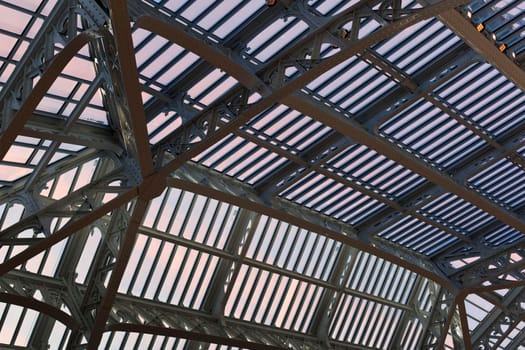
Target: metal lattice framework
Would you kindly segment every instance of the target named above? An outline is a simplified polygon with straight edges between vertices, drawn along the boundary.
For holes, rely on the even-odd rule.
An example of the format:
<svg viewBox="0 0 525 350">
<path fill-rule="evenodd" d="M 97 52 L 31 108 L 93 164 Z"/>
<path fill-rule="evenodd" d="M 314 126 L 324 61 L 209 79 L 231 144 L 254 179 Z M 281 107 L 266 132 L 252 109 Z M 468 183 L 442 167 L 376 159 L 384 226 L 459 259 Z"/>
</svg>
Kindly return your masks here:
<svg viewBox="0 0 525 350">
<path fill-rule="evenodd" d="M 0 111 L 0 347 L 8 349 L 397 349 L 525 349 L 525 40 L 525 2 L 497 0 L 324 0 L 230 1 L 208 0 L 0 0 Z"/>
</svg>

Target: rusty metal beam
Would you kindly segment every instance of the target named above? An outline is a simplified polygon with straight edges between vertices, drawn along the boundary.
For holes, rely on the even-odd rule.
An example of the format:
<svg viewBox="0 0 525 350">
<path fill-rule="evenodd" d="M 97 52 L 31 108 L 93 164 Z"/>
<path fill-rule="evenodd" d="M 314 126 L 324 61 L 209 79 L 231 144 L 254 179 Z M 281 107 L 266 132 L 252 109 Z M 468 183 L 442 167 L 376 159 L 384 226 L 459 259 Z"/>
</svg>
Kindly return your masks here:
<svg viewBox="0 0 525 350">
<path fill-rule="evenodd" d="M 122 108 L 127 107 L 127 110 L 119 111 L 123 114 L 118 116 L 121 120 L 129 118 L 131 125 L 132 135 L 123 135 L 123 137 L 133 139 L 136 147 L 136 155 L 140 165 L 142 176 L 145 178 L 153 173 L 153 163 L 150 148 L 148 134 L 146 127 L 146 118 L 143 105 L 140 86 L 131 31 L 127 2 L 126 0 L 110 0 L 109 4 L 111 23 L 113 30 L 113 36 L 115 41 L 119 66 L 119 76 L 122 81 L 123 97 L 125 101 L 122 101 Z"/>
<path fill-rule="evenodd" d="M 472 350 L 472 345 L 468 323 L 467 315 L 467 311 L 465 306 L 465 302 L 464 298 L 458 301 L 458 311 L 459 313 L 462 332 L 464 345 L 465 350 Z"/>
<path fill-rule="evenodd" d="M 385 139 L 371 133 L 354 120 L 348 119 L 305 94 L 300 92 L 283 98 L 283 103 L 300 112 L 308 115 L 354 139 L 359 143 L 364 144 L 407 168 L 424 177 L 448 191 L 455 194 L 502 221 L 510 226 L 515 228 L 525 233 L 525 222 L 514 213 L 508 211 L 460 183 L 453 178 L 429 165 L 405 151 L 396 147 Z"/>
<path fill-rule="evenodd" d="M 196 341 L 216 344 L 220 345 L 237 347 L 245 349 L 262 350 L 283 350 L 288 348 L 284 346 L 280 347 L 258 343 L 251 341 L 228 337 L 225 335 L 221 336 L 212 334 L 206 334 L 202 332 L 196 332 L 178 329 L 140 324 L 118 323 L 110 325 L 105 329 L 108 331 L 137 332 L 142 333 L 159 335 L 169 337 L 173 337 Z"/>
<path fill-rule="evenodd" d="M 33 298 L 21 295 L 13 294 L 4 292 L 0 292 L 0 302 L 17 305 L 34 310 L 40 313 L 50 317 L 60 322 L 70 329 L 76 329 L 79 325 L 75 319 L 71 316 L 63 311 L 47 303 L 39 301 Z"/>
<path fill-rule="evenodd" d="M 96 38 L 96 33 L 87 31 L 81 33 L 67 44 L 55 57 L 32 90 L 30 94 L 4 131 L 0 139 L 0 159 L 3 159 L 8 150 L 15 139 L 32 115 L 37 106 L 56 79 L 65 67 L 82 48 L 87 43 Z"/>
<path fill-rule="evenodd" d="M 87 349 L 92 350 L 97 349 L 106 326 L 107 321 L 117 294 L 118 289 L 130 257 L 138 233 L 138 229 L 146 212 L 148 205 L 148 200 L 143 198 L 139 197 L 136 203 L 131 217 L 128 223 L 126 231 L 121 239 L 119 252 L 117 257 L 106 289 L 105 294 L 96 311 L 96 316 L 94 322 L 94 326 L 89 337 Z"/>
<path fill-rule="evenodd" d="M 523 91 L 525 91 L 525 72 L 508 57 L 504 53 L 500 52 L 496 45 L 481 33 L 479 33 L 473 24 L 459 12 L 455 10 L 441 12 L 438 16 L 439 19 L 459 36 L 492 65 Z M 429 3 L 426 0 L 420 2 Z"/>
</svg>

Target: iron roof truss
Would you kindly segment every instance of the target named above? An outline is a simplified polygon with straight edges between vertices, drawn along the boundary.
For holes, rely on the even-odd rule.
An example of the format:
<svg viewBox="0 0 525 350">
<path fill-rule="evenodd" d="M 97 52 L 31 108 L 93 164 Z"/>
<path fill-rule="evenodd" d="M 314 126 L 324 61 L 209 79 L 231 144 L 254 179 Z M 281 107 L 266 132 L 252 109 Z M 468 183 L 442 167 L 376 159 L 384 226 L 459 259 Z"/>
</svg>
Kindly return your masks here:
<svg viewBox="0 0 525 350">
<path fill-rule="evenodd" d="M 520 2 L 447 0 L 278 1 L 44 0 L 37 5 L 0 0 L 0 10 L 18 20 L 0 21 L 0 89 L 0 343 L 7 348 L 95 349 L 99 348 L 256 349 L 433 349 L 518 348 L 525 338 L 524 279 L 524 197 L 525 55 L 523 6 Z"/>
</svg>

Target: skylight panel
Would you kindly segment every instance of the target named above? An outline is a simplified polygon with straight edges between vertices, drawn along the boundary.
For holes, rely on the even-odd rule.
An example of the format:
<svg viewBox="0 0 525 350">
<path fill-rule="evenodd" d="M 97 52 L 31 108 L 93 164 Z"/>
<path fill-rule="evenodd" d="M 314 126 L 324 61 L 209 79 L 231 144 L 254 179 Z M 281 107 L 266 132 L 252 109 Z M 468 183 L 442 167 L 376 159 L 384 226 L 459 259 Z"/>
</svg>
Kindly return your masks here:
<svg viewBox="0 0 525 350">
<path fill-rule="evenodd" d="M 487 64 L 481 63 L 469 68 L 435 90 L 439 97 L 455 107 L 453 108 L 466 119 L 472 120 L 496 137 L 523 121 L 523 113 L 525 98 L 525 94 L 511 82 L 503 76 L 495 69 Z M 472 89 L 473 85 L 477 88 Z"/>
<path fill-rule="evenodd" d="M 354 226 L 366 217 L 386 206 L 383 203 L 350 188 L 334 180 L 316 172 L 312 173 L 291 186 L 280 195 L 298 204 L 317 211 Z M 327 200 L 331 203 L 327 205 Z M 330 194 L 335 195 L 330 197 Z"/>
<path fill-rule="evenodd" d="M 331 100 L 333 95 L 345 88 L 352 90 L 352 86 L 359 85 L 366 81 L 366 76 L 363 79 L 363 75 L 372 75 L 375 73 L 373 69 L 363 61 L 357 60 L 356 61 L 352 61 L 345 67 L 344 71 L 338 70 L 337 78 L 328 80 L 329 84 L 323 87 L 322 89 L 315 91 L 320 95 Z M 336 97 L 334 101 L 339 101 Z"/>
<path fill-rule="evenodd" d="M 343 75 L 331 84 L 319 92 L 323 96 L 329 99 L 332 103 L 337 104 L 346 109 L 348 108 L 351 113 L 357 113 L 361 108 L 365 107 L 363 99 L 371 95 L 375 96 L 379 93 L 394 86 L 387 77 L 377 70 L 369 66 L 367 63 L 361 61 L 352 68 L 347 75 Z M 334 85 L 337 81 L 339 83 L 337 87 Z"/>
<path fill-rule="evenodd" d="M 165 66 L 162 71 L 164 72 L 156 78 L 156 81 L 166 86 L 180 77 L 187 73 L 189 69 L 200 57 L 191 52 L 187 52 L 187 53 L 179 58 L 173 65 L 169 66 Z"/>
<path fill-rule="evenodd" d="M 213 27 L 227 14 L 230 16 L 232 15 L 231 11 L 235 8 L 239 6 L 242 2 L 241 0 L 236 0 L 232 1 L 223 2 L 219 1 L 214 1 L 213 8 L 209 8 L 205 11 L 205 15 L 197 24 L 201 27 L 208 31 Z M 261 4 L 264 1 L 260 1 Z"/>
<path fill-rule="evenodd" d="M 358 3 L 358 0 L 347 1 L 319 0 L 311 0 L 307 3 L 313 7 L 319 12 L 324 15 L 334 15 L 341 12 L 350 7 Z"/>
<path fill-rule="evenodd" d="M 343 109 L 348 110 L 353 114 L 357 114 L 363 111 L 382 96 L 391 91 L 397 84 L 391 80 L 387 79 L 384 75 L 376 75 L 375 80 L 370 81 L 366 84 L 367 88 L 360 89 L 355 95 L 341 102 L 340 105 Z"/>
<path fill-rule="evenodd" d="M 503 225 L 493 230 L 487 234 L 483 237 L 485 244 L 496 247 L 508 245 L 513 243 L 523 238 L 523 233 L 507 225 Z"/>
<path fill-rule="evenodd" d="M 259 114 L 256 118 L 254 118 L 242 129 L 262 140 L 266 140 L 275 145 L 293 154 L 298 154 L 312 144 L 319 140 L 331 130 L 320 122 L 314 120 L 308 116 L 302 114 L 283 105 L 278 105 L 264 113 Z"/>
<path fill-rule="evenodd" d="M 164 38 L 149 32 L 142 29 L 136 29 L 133 33 L 133 37 L 136 54 L 136 59 L 139 75 L 148 84 L 159 83 L 165 86 L 169 85 L 171 82 L 184 75 L 198 59 L 198 56 L 178 45 L 169 42 Z"/>
<path fill-rule="evenodd" d="M 467 312 L 467 318 L 468 322 L 469 330 L 472 331 L 478 327 L 481 322 L 495 307 L 485 299 L 476 294 L 469 294 L 465 299 L 465 305 Z"/>
<path fill-rule="evenodd" d="M 309 283 L 285 276 L 251 267 L 242 265 L 239 273 L 226 304 L 225 312 L 226 316 L 291 330 L 306 332 L 317 308 L 323 288 Z"/>
<path fill-rule="evenodd" d="M 2 316 L 3 321 L 0 330 L 0 343 L 8 344 L 10 345 L 15 343 L 17 337 L 18 331 L 18 326 L 23 320 L 22 314 L 24 310 L 22 307 L 15 305 L 8 305 L 1 303 L 3 309 Z"/>
<path fill-rule="evenodd" d="M 238 208 L 229 204 L 221 202 L 188 192 L 173 188 L 169 188 L 158 197 L 152 200 L 149 207 L 143 223 L 145 227 L 151 228 L 160 232 L 164 232 L 190 240 L 217 248 L 224 249 L 226 243 L 229 238 L 231 231 L 239 210 Z"/>
<path fill-rule="evenodd" d="M 200 309 L 205 293 L 212 280 L 212 276 L 219 263 L 219 258 L 206 253 L 140 234 L 137 239 L 124 275 L 119 287 L 120 292 L 151 299 L 159 300 L 163 302 L 195 309 Z"/>
<path fill-rule="evenodd" d="M 416 277 L 415 273 L 393 264 L 375 256 L 364 252 L 359 252 L 356 260 L 349 275 L 346 287 L 361 292 L 379 297 L 384 299 L 403 304 L 407 303 L 415 283 Z"/>
<path fill-rule="evenodd" d="M 516 208 L 522 205 L 525 200 L 525 172 L 521 165 L 515 163 L 505 158 L 493 164 L 479 173 L 468 179 L 468 183 L 474 188 L 498 202 L 511 208 Z"/>
<path fill-rule="evenodd" d="M 53 350 L 65 349 L 67 344 L 68 338 L 70 336 L 71 332 L 66 326 L 58 321 L 55 321 L 48 340 L 48 348 L 46 349 Z"/>
<path fill-rule="evenodd" d="M 519 339 L 523 340 L 523 335 L 525 331 L 525 321 L 521 320 L 514 325 L 513 324 L 513 329 L 509 332 L 498 347 L 498 350 L 504 350 L 509 348 L 510 345 L 514 343 L 516 345 L 520 346 L 519 341 Z M 515 342 L 518 341 L 518 343 Z"/>
<path fill-rule="evenodd" d="M 102 338 L 99 349 L 166 349 L 181 350 L 186 349 L 191 342 L 185 339 L 165 336 L 161 335 L 155 335 L 143 333 L 118 331 L 116 332 L 104 332 Z M 222 346 L 212 343 L 207 344 L 210 350 L 226 350 L 228 349 L 235 350 L 240 348 Z"/>
<path fill-rule="evenodd" d="M 21 203 L 13 202 L 7 202 L 0 205 L 0 216 L 1 220 L 0 221 L 1 225 L 0 229 L 2 231 L 16 223 L 21 219 L 25 211 L 25 207 Z"/>
<path fill-rule="evenodd" d="M 430 19 L 416 24 L 408 28 L 389 39 L 377 45 L 376 48 L 378 52 L 394 65 L 405 71 L 409 74 L 413 74 L 420 68 L 450 48 L 460 40 L 457 36 L 452 33 L 449 29 L 440 22 L 434 19 Z"/>
<path fill-rule="evenodd" d="M 37 2 L 30 0 L 3 0 L 4 3 L 8 3 L 11 4 L 14 9 L 19 9 L 19 11 L 27 11 L 36 12 L 38 8 L 42 5 L 42 2 Z M 54 1 L 50 1 L 50 3 L 54 3 Z"/>
<path fill-rule="evenodd" d="M 381 231 L 378 235 L 379 236 L 414 250 L 418 252 L 429 256 L 434 254 L 458 240 L 459 239 L 435 227 L 431 226 L 416 218 L 407 216 L 396 223 Z"/>
<path fill-rule="evenodd" d="M 266 62 L 278 53 L 283 47 L 291 45 L 307 32 L 309 26 L 303 21 L 293 17 L 287 17 L 286 19 L 280 18 L 276 20 L 272 23 L 267 25 L 266 29 L 264 30 L 247 43 L 247 51 L 246 53 L 261 62 Z"/>
<path fill-rule="evenodd" d="M 60 199 L 90 182 L 101 158 L 95 157 L 97 158 L 89 157 L 84 163 L 70 169 L 57 174 L 58 175 L 50 179 L 43 178 L 42 180 L 47 180 L 40 193 L 40 195 L 55 199 L 56 200 Z"/>
<path fill-rule="evenodd" d="M 164 2 L 163 6 L 173 12 L 182 11 L 191 5 L 192 1 L 188 0 L 173 0 L 163 1 L 155 0 L 153 1 L 157 3 L 162 2 Z"/>
<path fill-rule="evenodd" d="M 331 276 L 331 272 L 334 268 L 335 260 L 338 255 L 342 244 L 325 237 L 278 220 L 263 216 L 260 220 L 256 228 L 246 255 L 249 258 L 302 274 L 327 281 Z"/>
<path fill-rule="evenodd" d="M 379 194 L 399 197 L 403 194 L 408 192 L 415 187 L 425 181 L 420 176 L 404 168 L 393 161 L 362 145 L 352 145 L 329 161 L 324 167 L 333 172 L 339 174 L 343 174 L 347 178 L 358 184 L 362 184 L 368 186 Z"/>
<path fill-rule="evenodd" d="M 173 112 L 164 112 L 160 113 L 150 121 L 147 123 L 147 127 L 148 133 L 150 137 L 150 143 L 154 145 L 163 140 L 163 139 L 171 134 L 182 125 L 182 120 L 181 116 L 177 113 L 172 111 Z"/>
<path fill-rule="evenodd" d="M 453 229 L 457 232 L 462 233 L 467 235 L 472 233 L 484 226 L 486 224 L 494 219 L 493 217 L 480 209 L 460 198 L 452 194 L 444 194 L 422 207 L 418 212 L 434 221 L 442 224 Z"/>
<path fill-rule="evenodd" d="M 339 64 L 322 74 L 307 85 L 308 90 L 317 92 L 322 95 L 321 90 L 330 84 L 334 84 L 336 86 L 342 84 L 335 84 L 335 80 L 337 82 L 341 75 L 344 74 L 357 64 L 361 64 L 361 61 L 355 56 L 346 60 Z M 330 92 L 332 89 L 327 87 L 325 94 Z M 342 78 L 341 81 L 345 81 Z"/>
<path fill-rule="evenodd" d="M 144 65 L 150 64 L 157 59 L 157 54 L 160 49 L 164 49 L 171 48 L 171 52 L 175 53 L 183 49 L 175 45 L 168 43 L 168 40 L 160 36 L 139 28 L 134 31 L 132 36 L 134 41 L 135 51 L 135 59 L 138 67 L 143 69 Z"/>
<path fill-rule="evenodd" d="M 85 284 L 87 276 L 92 265 L 100 244 L 102 240 L 102 233 L 98 227 L 94 227 L 90 232 L 85 242 L 77 265 L 75 269 L 75 283 Z"/>
<path fill-rule="evenodd" d="M 226 12 L 222 14 L 222 19 L 213 26 L 210 30 L 216 35 L 221 38 L 225 38 L 231 33 L 238 30 L 246 24 L 251 17 L 256 15 L 257 12 L 264 8 L 265 4 L 265 0 L 257 0 L 259 1 L 241 2 L 239 0 L 239 5 L 234 9 L 227 13 Z M 230 3 L 229 1 L 223 3 Z"/>
<path fill-rule="evenodd" d="M 216 68 L 205 76 L 197 83 L 189 88 L 186 94 L 191 104 L 195 103 L 194 107 L 200 109 L 211 104 L 229 91 L 233 87 L 237 84 L 237 80 L 228 76 L 220 69 Z"/>
<path fill-rule="evenodd" d="M 425 99 L 421 99 L 410 107 L 383 123 L 380 127 L 380 133 L 390 141 L 403 148 L 408 149 L 417 156 L 438 167 L 446 167 L 460 160 L 485 144 L 481 138 L 463 125 Z"/>
<path fill-rule="evenodd" d="M 169 43 L 162 38 L 150 40 L 148 45 L 146 45 L 139 50 L 137 56 L 137 60 L 138 70 L 140 74 L 147 78 L 158 77 L 169 63 L 179 61 L 188 52 L 178 45 Z M 160 43 L 163 43 L 161 47 Z"/>
<path fill-rule="evenodd" d="M 404 313 L 402 310 L 368 300 L 362 299 L 358 297 L 344 294 L 337 306 L 335 315 L 330 326 L 330 337 L 340 341 L 344 341 L 353 344 L 370 347 L 376 349 L 388 349 L 394 337 L 394 331 L 398 326 Z"/>
<path fill-rule="evenodd" d="M 234 135 L 230 135 L 217 144 L 193 159 L 201 164 L 250 184 L 256 183 L 260 179 L 274 170 L 280 165 L 285 162 L 285 158 L 271 151 L 260 147 L 255 143 Z"/>
<path fill-rule="evenodd" d="M 190 6 L 188 6 L 185 10 L 181 12 L 181 15 L 190 21 L 194 21 L 197 17 L 201 17 L 203 14 L 208 13 L 210 8 L 215 1 L 213 0 L 204 0 L 202 1 L 194 2 L 190 2 Z"/>
<path fill-rule="evenodd" d="M 7 5 L 3 4 L 0 4 L 0 11 L 5 17 L 1 25 L 1 29 L 6 32 L 17 35 L 23 35 L 24 31 L 26 31 L 30 22 L 32 22 L 32 16 L 29 14 Z"/>
</svg>

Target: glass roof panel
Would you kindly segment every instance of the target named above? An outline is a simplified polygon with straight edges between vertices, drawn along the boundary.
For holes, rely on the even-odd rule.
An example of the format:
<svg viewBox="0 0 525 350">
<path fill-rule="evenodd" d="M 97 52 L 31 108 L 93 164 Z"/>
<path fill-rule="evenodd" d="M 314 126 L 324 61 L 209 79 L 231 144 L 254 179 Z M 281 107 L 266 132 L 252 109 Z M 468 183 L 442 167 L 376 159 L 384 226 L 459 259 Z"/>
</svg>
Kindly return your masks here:
<svg viewBox="0 0 525 350">
<path fill-rule="evenodd" d="M 362 145 L 352 145 L 332 159 L 327 162 L 323 167 L 357 184 L 361 184 L 384 197 L 389 198 L 398 198 L 424 182 L 423 178 L 397 164 L 393 161 Z"/>
<path fill-rule="evenodd" d="M 438 167 L 445 167 L 465 157 L 477 149 L 483 146 L 485 142 L 477 135 L 452 117 L 441 110 L 432 103 L 424 99 L 420 99 L 417 103 L 380 125 L 380 133 L 392 142 L 405 149 L 409 150 L 413 153 Z"/>
<path fill-rule="evenodd" d="M 455 35 L 443 24 L 434 18 L 421 22 L 378 44 L 375 48 L 383 57 L 396 66 L 409 74 L 413 74 L 460 41 L 459 37 Z"/>
<path fill-rule="evenodd" d="M 454 229 L 454 231 L 467 235 L 474 232 L 485 224 L 495 219 L 490 215 L 469 203 L 451 194 L 444 194 L 425 205 L 418 211 L 423 214 L 423 215 L 450 228 Z"/>
<path fill-rule="evenodd" d="M 497 137 L 519 124 L 523 121 L 523 104 L 525 100 L 525 94 L 495 69 L 485 63 L 479 63 L 472 66 L 435 90 L 437 94 L 463 118 L 469 120 L 477 125 L 492 137 Z"/>
<path fill-rule="evenodd" d="M 521 165 L 506 159 L 503 159 L 496 162 L 479 173 L 469 179 L 468 182 L 472 187 L 485 194 L 495 201 L 511 208 L 517 208 L 521 206 L 525 200 L 525 172 Z"/>
<path fill-rule="evenodd" d="M 352 225 L 354 225 L 365 219 L 365 217 L 385 207 L 386 205 L 374 199 L 316 172 L 312 172 L 292 186 L 279 195 L 293 202 L 320 212 L 324 214 Z"/>
<path fill-rule="evenodd" d="M 382 298 L 399 303 L 406 304 L 412 292 L 416 278 L 416 274 L 382 259 L 364 252 L 359 252 L 350 274 L 347 284 L 347 287 L 357 291 Z"/>
<path fill-rule="evenodd" d="M 502 225 L 487 234 L 483 237 L 485 242 L 489 245 L 495 247 L 508 245 L 513 243 L 523 238 L 523 234 L 519 231 L 507 225 Z"/>
<path fill-rule="evenodd" d="M 285 158 L 275 153 L 260 147 L 255 143 L 234 135 L 230 135 L 192 160 L 201 164 L 250 184 L 256 183 L 259 180 L 276 169 L 285 162 Z"/>
<path fill-rule="evenodd" d="M 274 56 L 287 45 L 291 45 L 294 41 L 298 41 L 308 30 L 308 25 L 303 21 L 297 18 L 291 17 L 275 19 L 275 22 L 268 24 L 268 26 L 250 41 L 246 44 L 247 48 L 247 54 L 263 64 Z"/>
<path fill-rule="evenodd" d="M 226 305 L 226 315 L 232 317 L 268 325 L 274 325 L 279 328 L 289 329 L 306 332 L 318 305 L 320 297 L 323 292 L 324 288 L 293 278 L 266 271 L 253 267 L 242 265 Z"/>
<path fill-rule="evenodd" d="M 263 216 L 257 226 L 254 235 L 251 239 L 251 243 L 246 253 L 246 257 L 308 276 L 326 281 L 330 278 L 338 253 L 341 248 L 341 243 L 297 227 L 281 221 Z"/>
<path fill-rule="evenodd" d="M 0 9 L 3 15 L 3 20 L 0 26 L 0 31 L 2 43 L 2 48 L 0 52 L 0 86 L 3 86 L 13 71 L 28 47 L 28 43 L 39 31 L 43 24 L 43 20 L 49 14 L 43 9 L 52 7 L 57 1 L 42 1 L 38 2 L 24 1 L 14 1 L 0 1 Z"/>
<path fill-rule="evenodd" d="M 426 255 L 432 255 L 444 248 L 450 245 L 458 240 L 458 238 L 446 232 L 428 224 L 416 218 L 406 216 L 395 224 L 381 231 L 378 236 L 392 241 Z"/>
<path fill-rule="evenodd" d="M 223 249 L 229 238 L 233 224 L 236 219 L 238 212 L 238 208 L 231 205 L 188 192 L 183 191 L 174 188 L 170 188 L 162 193 L 160 196 L 151 201 L 149 208 L 143 223 L 144 226 L 160 232 L 164 232 L 190 240 L 217 248 Z"/>
<path fill-rule="evenodd" d="M 201 182 L 190 185 L 217 193 L 227 181 L 249 190 L 271 211 L 274 201 L 309 209 L 309 213 L 329 227 L 337 221 L 365 229 L 363 235 L 350 236 L 378 256 L 345 245 L 334 239 L 249 210 L 253 197 L 237 198 L 240 207 L 171 187 L 151 200 L 141 224 L 109 321 L 117 321 L 119 298 L 145 302 L 154 309 L 168 307 L 210 317 L 215 302 L 214 315 L 233 324 L 253 323 L 258 328 L 285 334 L 295 331 L 312 338 L 327 320 L 328 343 L 377 349 L 416 349 L 427 330 L 425 316 L 431 317 L 440 288 L 405 267 L 438 263 L 449 269 L 451 284 L 463 283 L 454 275 L 497 256 L 509 258 L 500 264 L 524 263 L 521 253 L 499 255 L 517 246 L 523 235 L 507 214 L 521 218 L 525 195 L 522 136 L 525 99 L 523 91 L 491 65 L 492 57 L 480 57 L 446 26 L 445 13 L 438 19 L 427 19 L 360 52 L 312 80 L 306 87 L 283 87 L 280 98 L 269 97 L 273 105 L 218 141 L 212 139 L 190 167 L 202 172 Z M 112 93 L 91 47 L 86 44 L 53 83 L 28 122 L 0 161 L 0 230 L 4 231 L 29 216 L 35 220 L 1 242 L 0 261 L 4 262 L 77 220 L 52 207 L 57 201 L 68 201 L 76 190 L 90 207 L 84 213 L 98 217 L 72 236 L 50 245 L 15 269 L 12 274 L 31 274 L 43 281 L 54 281 L 68 294 L 72 275 L 81 293 L 92 281 L 97 253 L 106 248 L 107 224 L 115 210 L 108 202 L 122 193 L 148 200 L 155 190 L 130 184 L 159 178 L 135 164 L 133 148 L 122 144 L 125 138 L 111 110 Z M 324 24 L 354 5 L 365 4 L 359 1 L 308 0 L 303 2 L 225 1 L 138 0 L 133 6 L 144 5 L 202 38 L 207 45 L 226 51 L 231 62 L 246 67 L 262 80 L 279 57 L 289 57 L 296 43 L 316 33 Z M 146 116 L 147 143 L 157 144 L 199 114 L 224 102 L 226 94 L 241 86 L 237 80 L 195 54 L 131 23 L 133 44 Z M 57 55 L 67 43 L 57 40 L 31 51 L 39 37 L 59 38 L 58 26 L 52 36 L 45 28 L 57 25 L 47 17 L 64 2 L 0 0 L 5 19 L 0 24 L 0 97 L 21 94 L 3 110 L 21 108 L 23 93 L 10 84 L 21 68 L 31 72 L 26 88 L 36 85 L 45 70 L 37 51 L 44 48 Z M 361 125 L 373 142 L 385 138 L 396 148 L 435 167 L 435 175 L 446 182 L 450 171 L 469 169 L 460 185 L 484 200 L 470 202 L 443 190 L 429 180 L 364 145 L 355 144 L 344 130 L 332 130 L 315 115 L 303 115 L 275 101 L 294 92 L 316 100 L 336 115 Z M 475 1 L 460 11 L 469 20 L 506 55 L 520 65 L 525 59 L 525 8 L 521 1 Z M 35 311 L 0 302 L 0 341 L 4 346 L 35 347 L 48 342 L 51 349 L 66 348 L 71 332 L 63 324 L 43 318 Z M 129 332 L 104 332 L 101 348 L 192 348 L 199 344 L 180 339 Z M 335 33 L 352 30 L 353 20 L 360 21 L 359 39 L 393 23 L 388 17 L 395 2 L 368 2 L 359 19 L 349 17 L 322 27 Z M 465 300 L 470 331 L 480 330 L 502 310 L 514 288 L 507 288 L 482 297 L 471 294 Z M 107 193 L 100 192 L 94 203 L 88 202 L 92 184 L 112 172 L 117 173 Z M 525 323 L 520 322 L 500 340 L 499 348 L 516 346 Z M 459 70 L 448 52 L 468 52 L 471 64 Z M 320 48 L 321 61 L 345 49 L 326 42 Z M 92 22 L 84 20 L 83 3 L 74 6 L 79 32 Z M 11 288 L 41 301 L 49 297 L 36 292 L 29 294 L 30 284 Z M 249 103 L 266 100 L 267 88 L 253 89 Z M 423 4 L 402 0 L 403 17 Z M 401 267 L 385 259 L 398 249 L 403 251 Z M 57 308 L 70 315 L 76 307 L 65 299 Z M 304 73 L 297 66 L 286 71 L 287 82 Z M 431 77 L 422 76 L 425 68 L 450 67 Z M 146 310 L 136 310 L 135 321 L 147 324 Z M 496 205 L 490 214 L 479 208 L 485 199 Z M 172 316 L 164 315 L 158 323 L 169 328 Z M 480 278 L 474 282 L 487 287 L 498 283 Z M 32 339 L 35 330 L 47 329 L 39 340 Z M 453 348 L 452 334 L 447 336 L 445 348 Z M 507 274 L 508 282 L 523 271 Z M 228 347 L 210 343 L 209 349 Z M 75 134 L 87 138 L 75 143 Z M 222 294 L 225 300 L 211 300 Z"/>
<path fill-rule="evenodd" d="M 467 310 L 467 315 L 468 325 L 470 330 L 474 330 L 489 313 L 495 306 L 491 304 L 485 299 L 476 294 L 469 294 L 465 300 L 465 306 Z"/>
<path fill-rule="evenodd" d="M 336 312 L 330 327 L 330 336 L 338 340 L 347 341 L 353 344 L 365 346 L 377 349 L 388 349 L 393 340 L 394 330 L 398 326 L 404 311 L 387 306 L 378 304 L 372 301 L 364 300 L 356 296 L 343 295 L 337 307 Z M 374 327 L 370 327 L 371 324 L 377 325 Z"/>
<path fill-rule="evenodd" d="M 196 309 L 200 308 L 206 291 L 214 271 L 217 267 L 219 259 L 211 255 L 144 235 L 139 235 L 119 288 L 120 292 L 149 299 L 153 299 L 172 304 Z"/>
<path fill-rule="evenodd" d="M 321 123 L 312 119 L 311 117 L 304 115 L 283 105 L 277 105 L 254 118 L 241 129 L 252 135 L 257 136 L 260 140 L 268 141 L 273 145 L 280 147 L 280 148 L 293 154 L 298 154 L 327 134 L 331 130 Z"/>
</svg>

